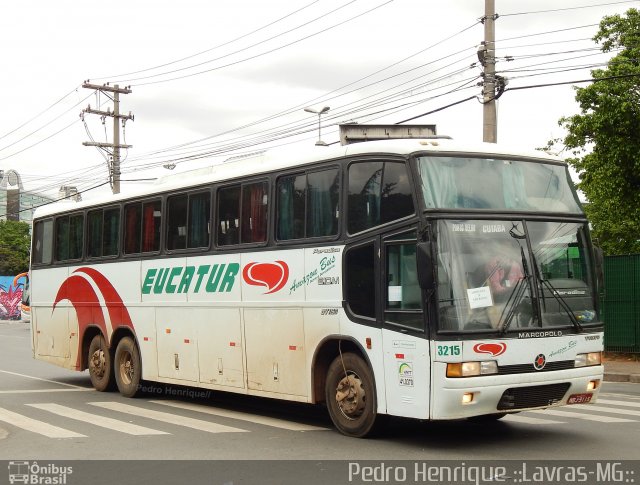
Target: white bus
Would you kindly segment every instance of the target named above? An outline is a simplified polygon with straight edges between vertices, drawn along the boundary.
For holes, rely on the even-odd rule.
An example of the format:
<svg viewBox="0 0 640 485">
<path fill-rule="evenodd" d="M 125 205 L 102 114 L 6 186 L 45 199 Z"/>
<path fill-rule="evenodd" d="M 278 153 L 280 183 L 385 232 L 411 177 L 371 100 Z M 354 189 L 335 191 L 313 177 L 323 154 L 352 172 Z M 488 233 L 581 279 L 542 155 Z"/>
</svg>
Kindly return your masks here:
<svg viewBox="0 0 640 485">
<path fill-rule="evenodd" d="M 595 401 L 602 378 L 603 324 L 600 317 L 594 255 L 587 221 L 564 163 L 541 152 L 519 153 L 492 144 L 467 146 L 449 139 L 425 138 L 354 143 L 348 145 L 261 153 L 165 179 L 142 193 L 51 205 L 36 210 L 30 268 L 33 357 L 77 371 L 88 369 L 93 386 L 103 392 L 116 386 L 123 396 L 135 397 L 145 380 L 310 403 L 325 403 L 334 425 L 345 435 L 360 437 L 370 434 L 385 415 L 436 421 L 475 417 L 494 419 L 513 412 Z"/>
</svg>

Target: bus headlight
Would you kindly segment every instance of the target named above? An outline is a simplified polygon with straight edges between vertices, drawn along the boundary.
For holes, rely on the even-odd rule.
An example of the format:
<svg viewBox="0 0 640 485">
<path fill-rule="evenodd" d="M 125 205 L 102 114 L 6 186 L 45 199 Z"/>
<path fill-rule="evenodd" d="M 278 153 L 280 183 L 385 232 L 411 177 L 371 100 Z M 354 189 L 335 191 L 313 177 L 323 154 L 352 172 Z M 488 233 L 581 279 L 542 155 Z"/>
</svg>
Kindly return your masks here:
<svg viewBox="0 0 640 485">
<path fill-rule="evenodd" d="M 592 352 L 588 353 L 576 354 L 575 362 L 574 367 L 579 367 L 601 365 L 602 359 L 602 352 Z"/>
<path fill-rule="evenodd" d="M 446 376 L 455 378 L 460 377 L 467 377 L 492 374 L 498 373 L 497 361 L 482 361 L 480 362 L 472 362 L 450 363 L 447 364 Z"/>
</svg>

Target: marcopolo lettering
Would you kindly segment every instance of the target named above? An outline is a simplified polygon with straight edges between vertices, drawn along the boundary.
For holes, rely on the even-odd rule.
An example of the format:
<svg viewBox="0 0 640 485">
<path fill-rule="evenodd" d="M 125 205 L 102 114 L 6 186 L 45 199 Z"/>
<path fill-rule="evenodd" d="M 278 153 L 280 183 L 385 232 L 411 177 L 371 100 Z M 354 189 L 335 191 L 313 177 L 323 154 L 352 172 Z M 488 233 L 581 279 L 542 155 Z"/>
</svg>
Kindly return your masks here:
<svg viewBox="0 0 640 485">
<path fill-rule="evenodd" d="M 236 262 L 227 264 L 219 264 L 207 265 L 164 268 L 152 268 L 148 269 L 142 284 L 142 294 L 185 293 L 190 291 L 194 293 L 205 292 L 209 293 L 222 292 L 230 292 L 234 286 L 240 267 Z"/>
</svg>

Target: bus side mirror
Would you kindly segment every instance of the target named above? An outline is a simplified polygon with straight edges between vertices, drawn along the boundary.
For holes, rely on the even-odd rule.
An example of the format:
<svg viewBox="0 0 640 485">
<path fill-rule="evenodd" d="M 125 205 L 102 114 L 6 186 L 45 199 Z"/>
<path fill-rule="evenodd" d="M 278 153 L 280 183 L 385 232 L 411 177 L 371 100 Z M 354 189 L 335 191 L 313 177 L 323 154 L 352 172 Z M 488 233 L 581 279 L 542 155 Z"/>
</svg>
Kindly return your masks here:
<svg viewBox="0 0 640 485">
<path fill-rule="evenodd" d="M 432 251 L 432 246 L 431 242 L 417 242 L 416 256 L 419 285 L 424 290 L 435 290 L 435 269 L 433 264 Z"/>
</svg>

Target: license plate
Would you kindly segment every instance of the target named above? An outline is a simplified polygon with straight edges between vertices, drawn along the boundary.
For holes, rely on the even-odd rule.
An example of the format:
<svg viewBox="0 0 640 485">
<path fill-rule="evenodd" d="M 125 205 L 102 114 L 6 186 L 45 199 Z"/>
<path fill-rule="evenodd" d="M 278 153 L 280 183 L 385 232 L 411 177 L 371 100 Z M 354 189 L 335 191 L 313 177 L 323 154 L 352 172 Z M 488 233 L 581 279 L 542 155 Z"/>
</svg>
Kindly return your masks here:
<svg viewBox="0 0 640 485">
<path fill-rule="evenodd" d="M 591 393 L 584 393 L 580 394 L 575 394 L 571 395 L 568 399 L 567 404 L 579 404 L 588 403 L 591 401 L 592 395 Z"/>
</svg>

